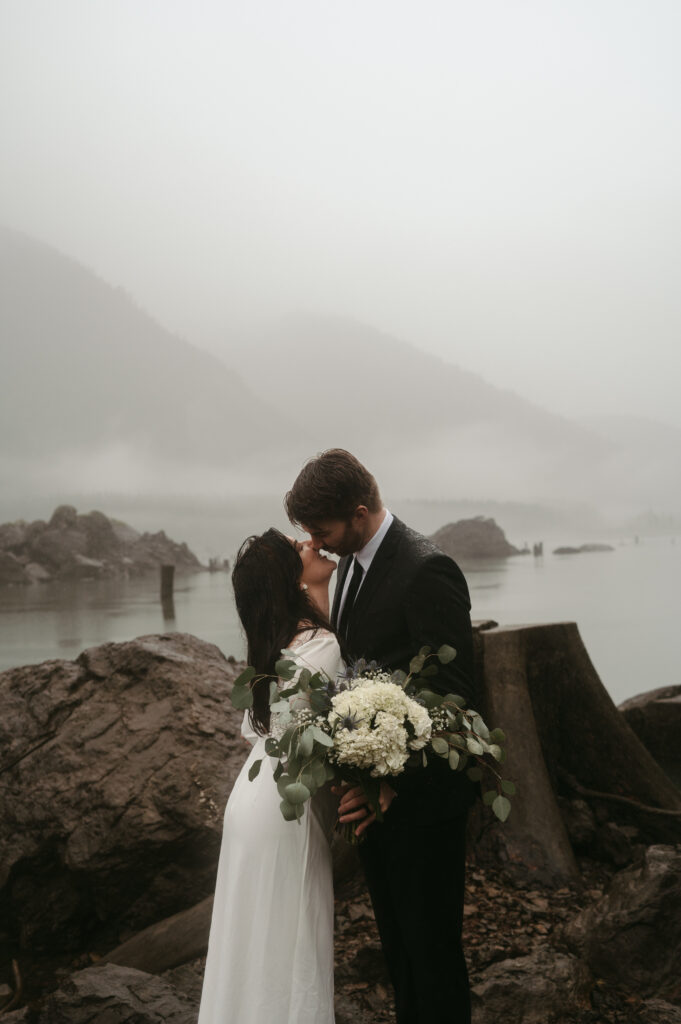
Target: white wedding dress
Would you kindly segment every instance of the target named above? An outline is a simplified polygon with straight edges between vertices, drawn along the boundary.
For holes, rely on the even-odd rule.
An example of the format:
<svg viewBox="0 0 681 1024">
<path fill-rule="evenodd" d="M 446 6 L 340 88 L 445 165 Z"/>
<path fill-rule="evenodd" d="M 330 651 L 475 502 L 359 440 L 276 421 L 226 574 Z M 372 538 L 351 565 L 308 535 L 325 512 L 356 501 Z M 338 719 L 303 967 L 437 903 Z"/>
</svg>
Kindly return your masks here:
<svg viewBox="0 0 681 1024">
<path fill-rule="evenodd" d="M 280 797 L 272 775 L 276 762 L 264 754 L 265 737 L 255 735 L 245 713 L 241 733 L 254 745 L 235 783 L 226 806 L 209 943 L 198 1024 L 333 1024 L 333 894 L 330 840 L 337 806 L 327 786 L 307 804 L 301 823 L 285 821 L 280 812 Z M 293 643 L 293 659 L 302 667 L 324 672 L 334 680 L 343 667 L 336 637 L 321 629 L 314 636 L 309 632 L 299 635 Z M 247 774 L 253 761 L 264 757 L 258 776 L 250 782 Z"/>
</svg>

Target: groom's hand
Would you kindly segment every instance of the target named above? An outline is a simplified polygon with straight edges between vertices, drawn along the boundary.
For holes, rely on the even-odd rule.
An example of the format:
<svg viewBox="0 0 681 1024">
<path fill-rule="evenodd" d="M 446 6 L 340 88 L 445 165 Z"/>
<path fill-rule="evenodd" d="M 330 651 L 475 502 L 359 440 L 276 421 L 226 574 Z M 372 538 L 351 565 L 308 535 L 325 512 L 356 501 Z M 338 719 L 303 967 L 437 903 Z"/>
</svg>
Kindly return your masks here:
<svg viewBox="0 0 681 1024">
<path fill-rule="evenodd" d="M 368 804 L 367 797 L 361 787 L 349 787 L 346 783 L 332 788 L 332 791 L 341 797 L 338 810 L 338 815 L 340 824 L 359 822 L 355 829 L 355 834 L 359 837 L 376 819 L 376 814 Z M 379 805 L 383 814 L 387 811 L 396 795 L 395 791 L 383 780 L 380 787 Z"/>
</svg>

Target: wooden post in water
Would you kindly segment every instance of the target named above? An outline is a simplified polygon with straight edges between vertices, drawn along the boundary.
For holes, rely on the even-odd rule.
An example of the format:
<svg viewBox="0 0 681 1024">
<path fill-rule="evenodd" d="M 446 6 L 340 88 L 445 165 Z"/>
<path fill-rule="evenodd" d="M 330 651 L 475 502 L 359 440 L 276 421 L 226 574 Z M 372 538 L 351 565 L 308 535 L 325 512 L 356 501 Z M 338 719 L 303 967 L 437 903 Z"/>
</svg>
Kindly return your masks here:
<svg viewBox="0 0 681 1024">
<path fill-rule="evenodd" d="M 171 564 L 160 565 L 161 581 L 160 594 L 164 618 L 165 620 L 175 620 L 174 597 L 174 574 L 175 566 Z"/>
</svg>

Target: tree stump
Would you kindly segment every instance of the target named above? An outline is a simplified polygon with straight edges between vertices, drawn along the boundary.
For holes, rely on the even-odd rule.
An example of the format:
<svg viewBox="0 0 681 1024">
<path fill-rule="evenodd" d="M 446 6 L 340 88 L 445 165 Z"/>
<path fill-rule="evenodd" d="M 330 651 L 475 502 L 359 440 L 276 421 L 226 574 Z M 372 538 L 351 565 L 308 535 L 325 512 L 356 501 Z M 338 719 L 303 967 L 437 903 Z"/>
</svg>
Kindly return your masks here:
<svg viewBox="0 0 681 1024">
<path fill-rule="evenodd" d="M 585 649 L 575 622 L 488 629 L 477 634 L 479 672 L 483 714 L 490 727 L 502 727 L 508 736 L 508 758 L 503 775 L 516 783 L 518 791 L 510 818 L 502 826 L 477 813 L 473 815 L 472 836 L 483 857 L 490 852 L 504 863 L 510 874 L 534 875 L 538 881 L 554 885 L 578 877 L 577 867 L 556 797 L 585 795 L 603 805 L 607 816 L 637 828 L 645 842 L 681 842 L 681 794 L 631 729 L 602 684 Z"/>
</svg>

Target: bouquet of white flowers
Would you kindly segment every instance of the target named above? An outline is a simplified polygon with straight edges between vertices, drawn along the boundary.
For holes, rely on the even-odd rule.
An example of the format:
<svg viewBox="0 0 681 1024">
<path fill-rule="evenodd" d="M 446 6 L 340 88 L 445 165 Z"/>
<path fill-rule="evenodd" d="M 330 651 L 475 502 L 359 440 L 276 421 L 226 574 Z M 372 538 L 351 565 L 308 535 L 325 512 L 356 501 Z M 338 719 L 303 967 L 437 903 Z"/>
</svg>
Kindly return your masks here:
<svg viewBox="0 0 681 1024">
<path fill-rule="evenodd" d="M 429 754 L 447 759 L 451 770 L 467 770 L 472 781 L 480 781 L 486 772 L 493 776 L 493 786 L 482 797 L 502 822 L 508 817 L 515 786 L 502 778 L 496 766 L 505 760 L 504 733 L 499 729 L 489 730 L 477 712 L 465 709 L 465 701 L 456 694 L 440 695 L 428 688 L 428 681 L 438 670 L 433 658 L 445 665 L 457 654 L 453 648 L 445 644 L 435 653 L 425 646 L 411 662 L 408 674 L 400 671 L 389 674 L 375 664 L 359 663 L 339 681 L 299 667 L 285 655 L 275 666 L 279 681 L 292 684 L 282 690 L 275 681 L 270 686 L 271 734 L 265 742 L 265 753 L 278 761 L 273 773 L 281 798 L 281 812 L 286 820 L 300 820 L 305 804 L 318 789 L 333 779 L 361 786 L 379 822 L 383 817 L 379 804 L 380 778 L 427 766 Z M 235 680 L 231 702 L 240 710 L 252 706 L 252 684 L 259 678 L 250 666 Z M 248 777 L 256 778 L 263 759 L 252 764 Z"/>
</svg>

